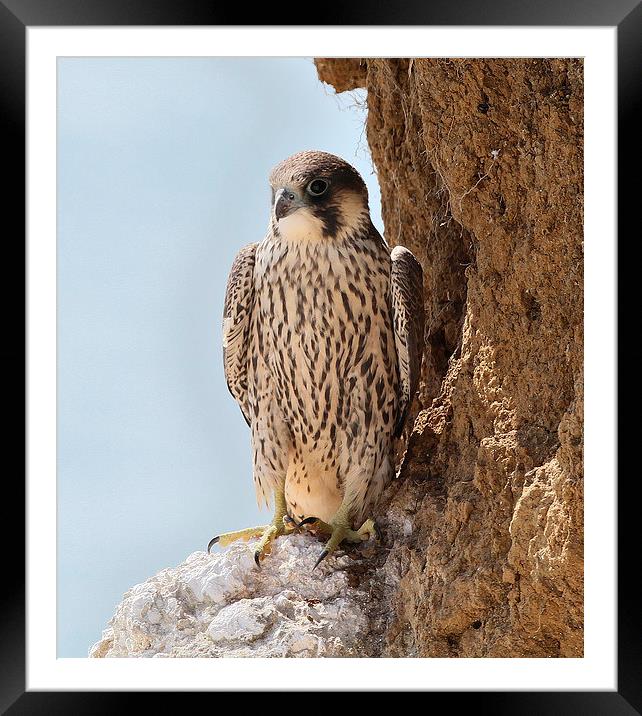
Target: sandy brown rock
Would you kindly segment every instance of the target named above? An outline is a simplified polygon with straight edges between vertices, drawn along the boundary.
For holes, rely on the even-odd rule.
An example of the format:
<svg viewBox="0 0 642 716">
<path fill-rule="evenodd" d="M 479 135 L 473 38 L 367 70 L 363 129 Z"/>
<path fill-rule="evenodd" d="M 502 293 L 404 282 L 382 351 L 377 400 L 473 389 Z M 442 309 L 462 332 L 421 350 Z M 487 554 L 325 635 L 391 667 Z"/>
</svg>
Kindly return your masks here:
<svg viewBox="0 0 642 716">
<path fill-rule="evenodd" d="M 392 245 L 403 243 L 418 256 L 424 269 L 426 334 L 422 385 L 400 478 L 389 489 L 382 509 L 388 552 L 378 574 L 382 598 L 372 602 L 372 628 L 380 633 L 381 656 L 488 656 L 577 657 L 583 654 L 583 224 L 583 68 L 581 60 L 484 59 L 346 60 L 317 59 L 319 77 L 341 92 L 361 86 L 368 88 L 367 136 L 381 187 L 386 238 Z"/>
<path fill-rule="evenodd" d="M 339 62 L 333 59 L 316 58 L 315 62 L 318 71 L 323 77 L 327 83 L 332 85 L 337 92 L 341 92 L 360 87 L 365 86 L 367 66 L 367 61 L 359 58 L 344 58 Z"/>
</svg>

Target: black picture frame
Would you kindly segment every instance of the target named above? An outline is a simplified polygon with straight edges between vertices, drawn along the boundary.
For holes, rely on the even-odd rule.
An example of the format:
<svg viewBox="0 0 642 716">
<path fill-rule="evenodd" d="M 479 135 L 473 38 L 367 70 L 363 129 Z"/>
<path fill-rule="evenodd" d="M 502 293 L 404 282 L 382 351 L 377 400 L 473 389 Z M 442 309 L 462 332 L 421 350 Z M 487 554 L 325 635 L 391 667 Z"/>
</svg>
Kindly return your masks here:
<svg viewBox="0 0 642 716">
<path fill-rule="evenodd" d="M 269 3 L 252 11 L 253 25 L 448 25 L 558 26 L 617 26 L 618 92 L 618 227 L 638 227 L 637 208 L 640 183 L 637 174 L 642 80 L 642 6 L 638 0 L 533 0 L 528 4 L 505 0 L 420 3 L 414 0 L 397 3 L 354 2 L 323 6 L 323 23 L 312 17 L 303 18 L 297 5 Z M 4 211 L 12 215 L 12 229 L 4 240 L 5 274 L 20 280 L 19 265 L 24 266 L 24 246 L 12 237 L 25 236 L 25 71 L 26 29 L 30 26 L 136 25 L 243 25 L 249 10 L 238 5 L 189 0 L 0 0 L 0 96 L 5 175 Z M 642 714 L 642 624 L 634 549 L 639 543 L 637 505 L 634 493 L 635 473 L 618 489 L 618 661 L 617 692 L 464 692 L 430 693 L 428 708 L 435 709 L 435 700 L 446 698 L 449 709 L 469 708 L 475 714 Z M 0 592 L 0 712 L 12 714 L 113 713 L 119 709 L 122 695 L 117 692 L 25 692 L 25 621 L 24 556 L 19 547 L 23 530 L 19 521 L 25 492 L 14 472 L 5 467 L 4 485 L 5 525 L 11 515 L 11 530 L 5 530 L 3 557 L 7 577 Z M 9 387 L 18 386 L 15 374 L 24 376 L 25 313 L 15 309 L 20 288 L 3 281 L 5 329 L 17 337 L 5 343 L 2 353 L 3 374 Z M 4 431 L 7 452 L 24 437 L 24 394 Z M 618 276 L 623 263 L 630 264 L 640 241 L 638 228 L 626 246 L 626 259 L 618 251 Z M 618 310 L 625 304 L 626 285 L 621 279 L 618 285 Z M 629 441 L 625 426 L 618 432 L 618 453 Z M 619 333 L 618 361 L 626 351 Z M 162 696 L 169 708 L 173 697 L 165 692 Z M 618 411 L 621 405 L 622 381 L 618 385 Z M 129 694 L 127 698 L 149 698 L 149 694 Z M 54 545 L 43 546 L 43 560 Z M 307 8 L 310 16 L 318 6 L 311 3 Z M 613 426 L 604 426 L 605 431 L 617 429 Z M 295 708 L 308 708 L 302 703 Z"/>
</svg>

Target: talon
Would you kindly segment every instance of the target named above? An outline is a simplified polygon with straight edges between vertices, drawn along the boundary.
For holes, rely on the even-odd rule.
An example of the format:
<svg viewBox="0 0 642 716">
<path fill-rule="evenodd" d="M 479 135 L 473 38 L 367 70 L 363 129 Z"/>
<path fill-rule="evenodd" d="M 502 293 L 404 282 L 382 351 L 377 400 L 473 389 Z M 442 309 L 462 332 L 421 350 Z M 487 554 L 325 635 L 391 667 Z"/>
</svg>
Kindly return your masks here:
<svg viewBox="0 0 642 716">
<path fill-rule="evenodd" d="M 207 548 L 207 552 L 210 553 L 211 547 L 219 541 L 219 536 L 215 536 L 208 544 Z"/>
<path fill-rule="evenodd" d="M 297 523 L 291 516 L 287 515 L 283 516 L 283 521 L 284 525 L 293 525 L 297 528 L 301 527 L 302 523 Z"/>
<path fill-rule="evenodd" d="M 319 521 L 319 518 L 315 517 L 308 517 L 301 521 L 297 526 L 301 527 L 305 525 L 312 524 Z"/>
<path fill-rule="evenodd" d="M 383 535 L 380 528 L 376 522 L 373 522 L 373 526 L 374 530 L 375 538 L 377 542 L 381 542 L 383 538 Z"/>
<path fill-rule="evenodd" d="M 261 568 L 260 561 L 261 552 L 260 550 L 256 550 L 254 554 L 254 560 L 256 564 L 259 569 Z"/>
<path fill-rule="evenodd" d="M 313 568 L 313 572 L 321 562 L 328 556 L 329 552 L 328 550 L 324 549 L 315 564 Z"/>
</svg>

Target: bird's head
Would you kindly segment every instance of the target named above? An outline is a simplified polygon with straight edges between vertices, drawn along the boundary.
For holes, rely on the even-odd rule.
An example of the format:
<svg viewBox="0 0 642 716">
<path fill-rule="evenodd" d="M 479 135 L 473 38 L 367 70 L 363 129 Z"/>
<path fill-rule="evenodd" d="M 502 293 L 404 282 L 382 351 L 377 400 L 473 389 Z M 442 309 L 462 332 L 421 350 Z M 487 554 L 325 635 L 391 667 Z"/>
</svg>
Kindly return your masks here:
<svg viewBox="0 0 642 716">
<path fill-rule="evenodd" d="M 332 239 L 354 234 L 364 228 L 370 221 L 367 189 L 360 175 L 353 167 L 338 156 L 319 151 L 305 151 L 293 155 L 276 166 L 269 175 L 272 189 L 272 223 L 280 235 L 292 240 L 315 239 Z"/>
</svg>

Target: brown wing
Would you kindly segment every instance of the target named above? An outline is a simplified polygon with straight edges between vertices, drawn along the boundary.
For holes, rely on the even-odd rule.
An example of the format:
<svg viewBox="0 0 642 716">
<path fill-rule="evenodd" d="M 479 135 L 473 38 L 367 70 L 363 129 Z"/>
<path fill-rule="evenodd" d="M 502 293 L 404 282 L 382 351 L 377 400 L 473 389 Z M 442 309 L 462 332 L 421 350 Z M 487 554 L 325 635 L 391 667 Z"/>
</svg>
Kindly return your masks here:
<svg viewBox="0 0 642 716">
<path fill-rule="evenodd" d="M 423 351 L 424 327 L 423 276 L 422 267 L 412 253 L 403 246 L 396 246 L 391 253 L 391 291 L 395 340 L 397 352 L 400 383 L 399 388 L 399 408 L 395 430 L 396 438 L 401 435 L 411 402 L 418 387 Z"/>
<path fill-rule="evenodd" d="M 250 351 L 249 343 L 251 318 L 254 301 L 254 273 L 255 255 L 257 243 L 246 246 L 239 251 L 232 265 L 228 279 L 225 298 L 223 320 L 223 357 L 225 377 L 229 391 L 238 402 L 246 422 L 250 425 L 248 402 L 247 368 Z"/>
</svg>

